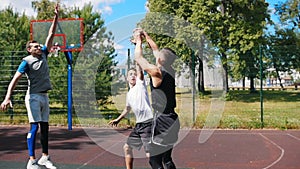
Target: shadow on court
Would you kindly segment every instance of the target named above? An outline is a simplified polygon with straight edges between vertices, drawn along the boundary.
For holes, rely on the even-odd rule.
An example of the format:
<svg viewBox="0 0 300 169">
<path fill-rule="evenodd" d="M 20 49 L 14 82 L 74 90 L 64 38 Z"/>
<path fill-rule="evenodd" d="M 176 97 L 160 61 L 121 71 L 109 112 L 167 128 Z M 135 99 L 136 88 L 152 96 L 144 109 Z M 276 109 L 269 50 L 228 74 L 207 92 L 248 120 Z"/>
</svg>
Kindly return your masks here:
<svg viewBox="0 0 300 169">
<path fill-rule="evenodd" d="M 211 136 L 201 142 L 199 139 L 201 132 L 205 132 L 205 130 L 181 130 L 179 142 L 175 147 L 173 153 L 173 157 L 178 169 L 300 169 L 300 130 L 289 130 L 285 131 L 277 130 L 217 130 L 211 131 Z M 120 130 L 93 128 L 83 128 L 75 127 L 70 131 L 65 127 L 58 127 L 50 126 L 49 147 L 49 153 L 52 160 L 59 169 L 120 169 L 125 167 L 122 147 L 130 130 Z M 0 126 L 0 168 L 11 169 L 21 169 L 26 168 L 27 158 L 26 134 L 29 128 L 26 126 Z M 134 161 L 134 168 L 139 169 L 147 169 L 149 166 L 147 158 L 143 156 L 144 152 L 142 151 L 133 153 L 138 157 Z M 37 139 L 36 156 L 39 157 L 41 153 L 41 147 Z"/>
</svg>

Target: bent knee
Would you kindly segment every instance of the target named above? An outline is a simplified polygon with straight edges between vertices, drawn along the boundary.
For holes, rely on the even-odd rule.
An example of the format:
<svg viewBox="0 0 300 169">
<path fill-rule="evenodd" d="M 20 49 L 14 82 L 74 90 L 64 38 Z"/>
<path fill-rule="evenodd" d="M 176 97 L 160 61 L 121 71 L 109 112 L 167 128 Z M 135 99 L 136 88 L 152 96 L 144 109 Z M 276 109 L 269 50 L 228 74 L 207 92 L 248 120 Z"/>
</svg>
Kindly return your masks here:
<svg viewBox="0 0 300 169">
<path fill-rule="evenodd" d="M 150 158 L 150 153 L 148 152 L 146 152 L 146 157 L 149 158 Z"/>
<path fill-rule="evenodd" d="M 130 154 L 132 152 L 132 148 L 127 144 L 126 143 L 123 147 L 124 151 L 126 154 Z"/>
<path fill-rule="evenodd" d="M 132 157 L 133 152 L 132 154 L 132 148 L 127 144 L 126 143 L 123 147 L 125 155 L 125 157 Z"/>
</svg>

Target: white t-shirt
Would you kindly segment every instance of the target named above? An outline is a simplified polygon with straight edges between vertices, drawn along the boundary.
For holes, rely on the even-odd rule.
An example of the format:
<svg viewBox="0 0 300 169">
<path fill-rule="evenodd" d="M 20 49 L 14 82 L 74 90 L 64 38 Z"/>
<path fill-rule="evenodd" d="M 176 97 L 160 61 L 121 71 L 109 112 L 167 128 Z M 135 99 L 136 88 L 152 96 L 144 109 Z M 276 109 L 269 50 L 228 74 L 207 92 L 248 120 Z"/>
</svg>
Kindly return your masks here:
<svg viewBox="0 0 300 169">
<path fill-rule="evenodd" d="M 136 80 L 136 85 L 131 88 L 130 89 L 127 94 L 126 102 L 126 106 L 132 107 L 131 108 L 135 115 L 136 119 L 136 123 L 141 123 L 153 118 L 153 115 L 151 107 L 147 90 L 145 83 L 145 81 L 143 81 L 138 78 Z"/>
</svg>

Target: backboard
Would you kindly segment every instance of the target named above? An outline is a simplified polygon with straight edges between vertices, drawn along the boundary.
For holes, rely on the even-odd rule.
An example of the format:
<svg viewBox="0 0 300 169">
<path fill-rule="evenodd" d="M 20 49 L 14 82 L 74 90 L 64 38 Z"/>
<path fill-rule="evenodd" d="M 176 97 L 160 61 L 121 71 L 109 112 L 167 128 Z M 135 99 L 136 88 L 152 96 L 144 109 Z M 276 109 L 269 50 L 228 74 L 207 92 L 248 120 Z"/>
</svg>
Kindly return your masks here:
<svg viewBox="0 0 300 169">
<path fill-rule="evenodd" d="M 53 42 L 54 44 L 58 45 L 61 51 L 81 51 L 83 48 L 83 32 L 84 28 L 83 23 L 83 19 L 81 18 L 69 18 L 67 19 L 60 19 L 58 20 L 58 24 L 56 28 L 54 37 Z M 40 43 L 45 43 L 46 37 L 47 39 L 48 32 L 53 20 L 32 20 L 30 23 L 30 39 L 38 41 Z"/>
</svg>

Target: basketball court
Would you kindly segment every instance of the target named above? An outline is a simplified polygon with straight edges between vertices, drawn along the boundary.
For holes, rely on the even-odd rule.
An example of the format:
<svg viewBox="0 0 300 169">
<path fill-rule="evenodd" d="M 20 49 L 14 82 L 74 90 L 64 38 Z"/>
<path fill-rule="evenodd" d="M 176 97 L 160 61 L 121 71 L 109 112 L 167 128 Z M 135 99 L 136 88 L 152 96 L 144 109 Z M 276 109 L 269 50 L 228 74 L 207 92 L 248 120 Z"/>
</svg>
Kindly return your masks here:
<svg viewBox="0 0 300 169">
<path fill-rule="evenodd" d="M 173 157 L 176 164 L 179 169 L 300 169 L 300 131 L 296 130 L 289 130 L 285 131 L 275 130 L 215 130 L 206 142 L 199 143 L 199 137 L 201 130 L 181 130 L 180 134 L 185 137 L 174 147 Z M 127 136 L 131 130 L 91 128 L 86 129 L 76 127 L 69 131 L 66 127 L 56 127 L 50 126 L 49 151 L 51 158 L 58 168 L 63 169 L 120 169 L 125 167 L 122 149 L 124 142 L 122 139 L 118 139 L 114 133 L 116 131 Z M 0 126 L 0 168 L 13 169 L 19 169 L 26 168 L 27 159 L 26 134 L 29 128 L 26 126 Z M 146 158 L 139 158 L 134 160 L 134 168 L 141 169 L 150 168 Z M 37 156 L 41 153 L 41 149 L 38 139 L 36 152 Z M 93 137 L 91 138 L 86 131 L 89 133 L 93 132 Z M 120 154 L 112 153 L 119 149 Z M 133 152 L 136 154 L 143 153 L 143 151 L 139 152 Z M 96 139 L 95 135 L 100 135 Z"/>
<path fill-rule="evenodd" d="M 180 140 L 174 148 L 173 155 L 174 161 L 178 169 L 300 169 L 300 130 L 219 130 L 209 131 L 211 134 L 204 141 L 200 139 L 201 132 L 205 132 L 205 130 L 186 130 L 184 129 L 180 131 Z M 130 129 L 92 128 L 86 128 L 74 127 L 70 130 L 71 124 L 67 127 L 58 127 L 50 126 L 49 141 L 49 153 L 52 160 L 58 169 L 125 169 L 125 164 L 123 154 L 124 139 L 130 133 Z M 0 168 L 11 169 L 21 169 L 25 168 L 28 160 L 27 150 L 26 135 L 29 130 L 29 126 L 0 126 Z M 65 20 L 60 20 L 55 35 L 54 40 L 55 46 L 54 51 L 58 49 L 64 52 L 82 51 L 83 47 L 83 28 L 82 19 L 69 19 Z M 52 21 L 31 21 L 31 38 L 41 42 L 48 31 Z M 146 169 L 150 168 L 147 158 L 136 158 L 134 161 L 134 168 L 139 169 Z M 69 68 L 68 81 L 71 87 L 71 66 L 72 56 L 66 54 Z M 71 107 L 72 88 L 68 88 L 69 98 L 67 107 Z M 37 158 L 41 153 L 41 148 L 38 140 L 36 150 Z M 141 157 L 144 152 L 142 151 L 133 153 Z M 71 115 L 71 109 L 68 109 L 68 115 Z"/>
</svg>

